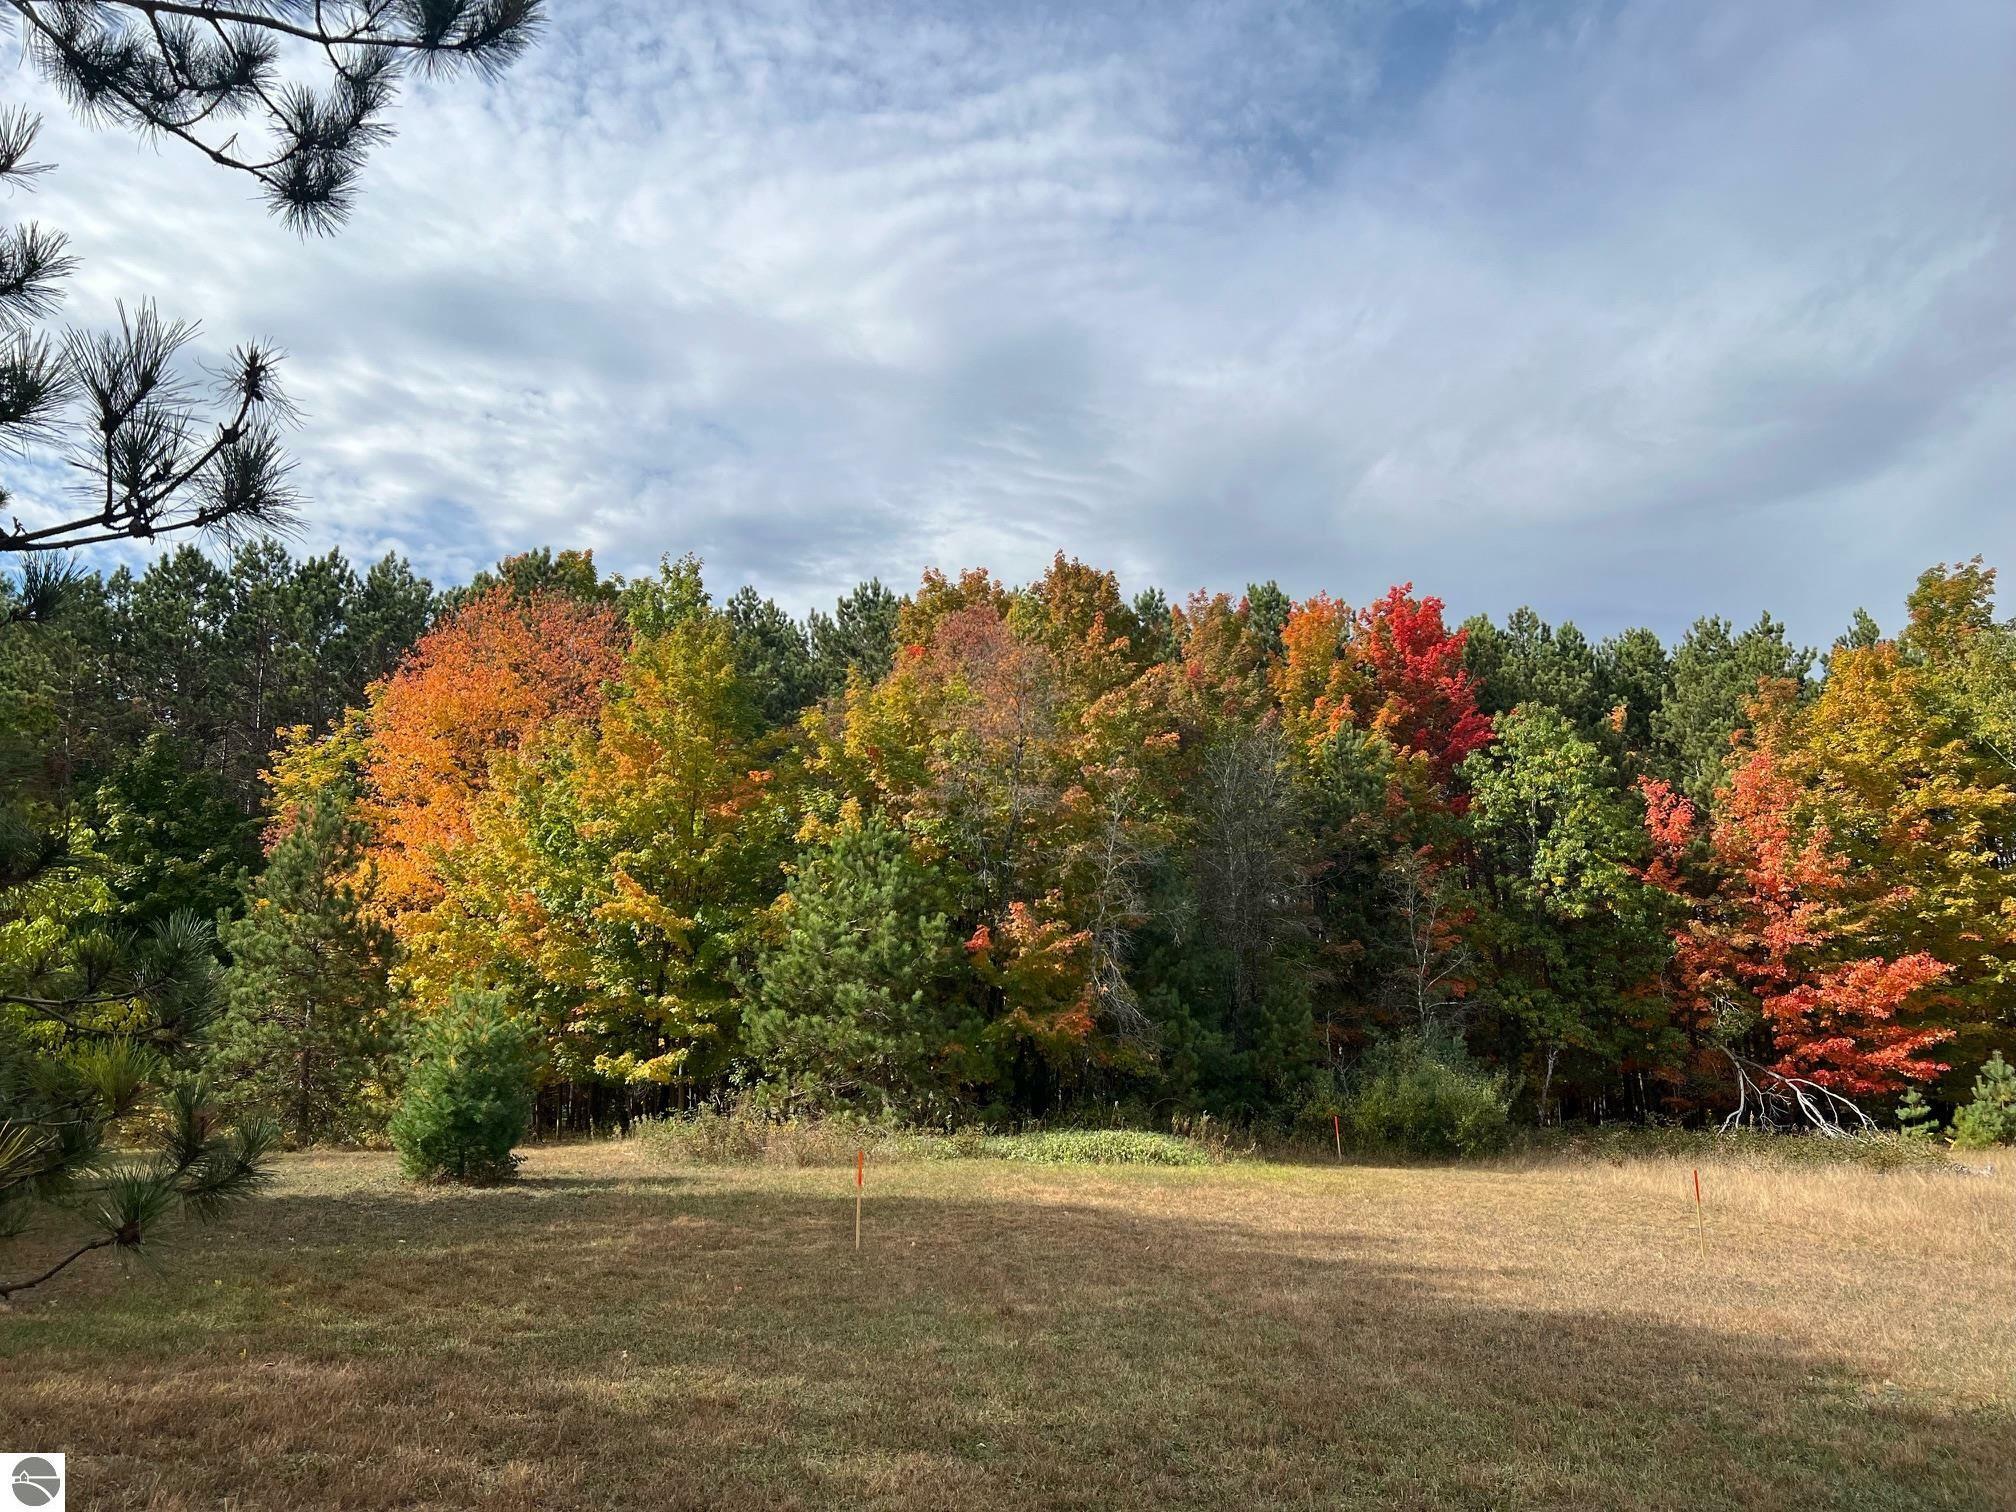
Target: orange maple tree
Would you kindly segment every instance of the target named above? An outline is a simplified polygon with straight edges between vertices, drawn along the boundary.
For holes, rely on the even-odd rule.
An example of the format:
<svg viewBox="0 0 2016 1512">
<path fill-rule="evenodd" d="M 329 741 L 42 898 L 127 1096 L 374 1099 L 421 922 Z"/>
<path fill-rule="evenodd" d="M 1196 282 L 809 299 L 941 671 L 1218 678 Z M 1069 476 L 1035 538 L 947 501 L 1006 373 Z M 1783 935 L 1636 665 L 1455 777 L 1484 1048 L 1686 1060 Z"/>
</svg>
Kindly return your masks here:
<svg viewBox="0 0 2016 1512">
<path fill-rule="evenodd" d="M 501 585 L 475 598 L 424 636 L 398 672 L 374 690 L 364 768 L 365 802 L 382 905 L 394 916 L 428 906 L 439 897 L 436 859 L 469 837 L 471 805 L 488 784 L 492 757 L 517 748 L 556 717 L 587 717 L 600 705 L 603 687 L 621 668 L 626 637 L 614 609 L 549 592 L 521 594 Z"/>
</svg>

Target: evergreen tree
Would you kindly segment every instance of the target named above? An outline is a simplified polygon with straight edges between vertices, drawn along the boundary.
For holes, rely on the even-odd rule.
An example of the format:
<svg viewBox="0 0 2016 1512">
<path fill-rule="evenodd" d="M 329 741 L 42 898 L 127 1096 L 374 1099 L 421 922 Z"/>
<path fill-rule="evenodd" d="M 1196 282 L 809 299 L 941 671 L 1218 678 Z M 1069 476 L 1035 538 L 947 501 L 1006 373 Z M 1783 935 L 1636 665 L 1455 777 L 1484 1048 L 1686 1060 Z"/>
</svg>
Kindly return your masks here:
<svg viewBox="0 0 2016 1512">
<path fill-rule="evenodd" d="M 1525 606 L 1509 615 L 1502 629 L 1481 615 L 1465 622 L 1464 662 L 1478 685 L 1478 706 L 1488 714 L 1502 714 L 1524 704 L 1543 705 L 1564 714 L 1585 738 L 1601 728 L 1609 710 L 1596 650 L 1572 622 L 1553 627 Z"/>
<path fill-rule="evenodd" d="M 1281 656 L 1283 649 L 1283 637 L 1292 607 L 1292 601 L 1273 579 L 1263 584 L 1248 584 L 1243 601 L 1244 615 L 1270 656 Z"/>
<path fill-rule="evenodd" d="M 1953 1125 L 1954 1145 L 1963 1149 L 1978 1149 L 2001 1145 L 2016 1145 L 2016 1067 L 2007 1062 L 1998 1050 L 1983 1066 L 1974 1084 L 1972 1099 L 1957 1111 Z"/>
<path fill-rule="evenodd" d="M 507 587 L 514 596 L 527 600 L 543 595 L 556 595 L 590 607 L 615 604 L 623 591 L 620 579 L 604 578 L 594 564 L 592 551 L 541 547 L 506 557 L 493 568 L 477 572 L 468 584 L 443 592 L 437 606 L 438 617 L 448 617 L 501 585 Z"/>
<path fill-rule="evenodd" d="M 341 1138 L 356 1131 L 369 1117 L 363 1099 L 382 1075 L 388 1040 L 390 937 L 366 912 L 366 900 L 357 885 L 364 845 L 363 829 L 340 792 L 331 791 L 307 806 L 272 850 L 264 873 L 250 890 L 244 917 L 222 930 L 222 942 L 231 959 L 222 981 L 225 1009 L 216 1035 L 213 1063 L 234 1104 L 274 1114 L 297 1146 Z"/>
<path fill-rule="evenodd" d="M 1169 662 L 1178 660 L 1179 648 L 1175 618 L 1167 597 L 1160 588 L 1150 587 L 1136 594 L 1130 605 L 1138 627 L 1138 654 L 1144 663 Z"/>
<path fill-rule="evenodd" d="M 463 993 L 424 1025 L 389 1132 L 406 1173 L 413 1178 L 483 1184 L 510 1179 L 518 1163 L 511 1150 L 526 1133 L 534 1104 L 533 1057 L 530 1034 L 510 1018 L 496 994 Z"/>
<path fill-rule="evenodd" d="M 838 600 L 832 617 L 815 610 L 809 618 L 809 639 L 819 687 L 825 694 L 837 694 L 844 689 L 851 669 L 871 683 L 881 680 L 893 665 L 901 599 L 873 578 Z"/>
<path fill-rule="evenodd" d="M 1938 1130 L 1937 1116 L 1926 1101 L 1921 1090 L 1915 1086 L 1908 1089 L 1900 1101 L 1896 1116 L 1899 1132 L 1904 1138 L 1912 1140 L 1930 1140 L 1936 1137 Z"/>
<path fill-rule="evenodd" d="M 1673 678 L 1672 660 L 1655 631 L 1636 627 L 1606 639 L 1598 648 L 1597 656 L 1602 695 L 1615 734 L 1621 738 L 1625 750 L 1640 759 L 1653 745 L 1653 724 L 1668 697 Z"/>
<path fill-rule="evenodd" d="M 185 1073 L 215 1012 L 213 939 L 207 924 L 187 912 L 170 913 L 139 929 L 122 927 L 106 860 L 68 802 L 67 774 L 45 758 L 0 762 L 0 1238 L 21 1233 L 54 1206 L 77 1207 L 101 1232 L 46 1273 L 0 1284 L 0 1297 L 46 1280 L 83 1255 L 108 1247 L 136 1250 L 151 1242 L 162 1221 L 183 1210 L 201 1216 L 258 1185 L 268 1134 L 255 1124 L 233 1130 L 214 1116 L 206 1087 Z M 30 715 L 48 705 L 51 690 L 34 686 L 37 672 L 62 665 L 47 643 L 59 639 L 68 579 L 31 570 L 0 604 L 0 691 Z M 151 1126 L 162 1135 L 157 1159 L 136 1169 L 113 1169 L 101 1157 L 109 1142 L 141 1138 Z"/>
<path fill-rule="evenodd" d="M 765 725 L 774 728 L 789 724 L 819 693 L 819 681 L 806 631 L 772 600 L 760 597 L 752 586 L 744 586 L 722 606 L 733 640 L 737 674 L 745 684 Z"/>
<path fill-rule="evenodd" d="M 780 908 L 781 937 L 762 954 L 744 1032 L 749 1051 L 809 1093 L 857 1101 L 871 1100 L 914 1117 L 938 1117 L 956 1105 L 962 1087 L 987 1080 L 981 1048 L 983 1024 L 956 984 L 959 963 L 937 879 L 915 858 L 904 835 L 877 816 L 843 827 L 806 855 Z"/>
<path fill-rule="evenodd" d="M 1784 627 L 1767 614 L 1742 633 L 1732 637 L 1729 622 L 1716 616 L 1696 621 L 1673 654 L 1671 688 L 1651 722 L 1654 772 L 1668 779 L 1698 805 L 1706 806 L 1727 773 L 1732 733 L 1748 726 L 1750 706 L 1763 682 L 1787 682 L 1803 693 L 1813 661 L 1812 651 L 1796 648 L 1787 640 Z"/>
<path fill-rule="evenodd" d="M 0 26 L 13 25 L 35 67 L 90 121 L 193 147 L 210 163 L 250 175 L 275 211 L 301 229 L 331 230 L 348 211 L 368 147 L 384 137 L 398 78 L 411 64 L 496 72 L 526 46 L 541 21 L 540 0 L 453 0 L 422 5 L 388 5 L 379 0 L 323 0 L 310 8 L 278 0 L 162 7 L 145 0 L 16 0 L 0 13 Z M 58 340 L 38 332 L 75 265 L 63 236 L 29 222 L 0 233 L 0 442 L 16 448 L 65 438 L 86 482 L 86 506 L 50 506 L 25 523 L 6 509 L 12 498 L 0 488 L 0 552 L 32 552 L 283 522 L 297 506 L 278 432 L 292 413 L 277 381 L 278 352 L 260 343 L 241 345 L 216 377 L 214 411 L 180 357 L 196 330 L 142 305 L 110 332 L 68 331 Z M 0 109 L 0 183 L 22 187 L 44 169 L 30 159 L 40 122 L 29 111 Z"/>
<path fill-rule="evenodd" d="M 1880 627 L 1873 617 L 1864 608 L 1858 607 L 1853 613 L 1848 630 L 1836 639 L 1833 646 L 1834 651 L 1849 650 L 1864 650 L 1872 648 L 1883 639 Z"/>
<path fill-rule="evenodd" d="M 371 565 L 342 616 L 341 628 L 330 647 L 334 668 L 321 667 L 328 700 L 308 712 L 305 722 L 318 727 L 332 723 L 345 708 L 361 704 L 367 687 L 391 674 L 432 623 L 434 595 L 429 581 L 416 575 L 406 560 L 390 553 Z"/>
</svg>

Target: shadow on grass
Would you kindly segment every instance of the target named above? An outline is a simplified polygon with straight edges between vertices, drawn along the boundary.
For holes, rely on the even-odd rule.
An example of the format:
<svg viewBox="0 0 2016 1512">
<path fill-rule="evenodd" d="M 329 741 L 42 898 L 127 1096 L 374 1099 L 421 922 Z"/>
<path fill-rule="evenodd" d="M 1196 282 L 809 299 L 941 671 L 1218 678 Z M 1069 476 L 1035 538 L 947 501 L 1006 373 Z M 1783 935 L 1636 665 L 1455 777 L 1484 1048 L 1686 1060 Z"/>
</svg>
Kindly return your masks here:
<svg viewBox="0 0 2016 1512">
<path fill-rule="evenodd" d="M 0 1354 L 23 1441 L 63 1450 L 126 1504 L 552 1507 L 1087 1506 L 1974 1508 L 2009 1504 L 2011 1421 L 2002 1412 L 1949 1412 L 1783 1343 L 1616 1313 L 1544 1305 L 1545 1277 L 1516 1278 L 1513 1297 L 1481 1296 L 1482 1271 L 1410 1262 L 1397 1240 L 1342 1231 L 1285 1235 L 1277 1228 L 1075 1203 L 885 1195 L 872 1199 L 865 1250 L 852 1250 L 852 1196 L 687 1184 L 683 1178 L 534 1176 L 519 1185 L 549 1199 L 415 1203 L 398 1194 L 280 1195 L 235 1218 L 204 1253 L 204 1275 L 126 1291 L 93 1287 L 92 1306 L 0 1318 Z"/>
<path fill-rule="evenodd" d="M 535 1174 L 520 1176 L 503 1190 L 515 1189 L 532 1192 L 635 1193 L 667 1194 L 691 1189 L 691 1178 L 639 1176 L 605 1177 L 587 1177 Z"/>
</svg>

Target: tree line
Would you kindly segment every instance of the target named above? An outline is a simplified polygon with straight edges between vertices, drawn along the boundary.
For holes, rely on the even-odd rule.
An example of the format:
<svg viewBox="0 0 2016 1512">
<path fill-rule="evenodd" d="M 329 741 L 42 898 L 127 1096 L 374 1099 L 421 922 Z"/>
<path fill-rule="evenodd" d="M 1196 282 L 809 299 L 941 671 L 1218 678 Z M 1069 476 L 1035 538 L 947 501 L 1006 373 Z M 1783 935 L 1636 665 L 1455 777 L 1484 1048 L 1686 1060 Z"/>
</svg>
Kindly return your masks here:
<svg viewBox="0 0 2016 1512">
<path fill-rule="evenodd" d="M 1355 1075 L 1404 1051 L 1490 1076 L 1518 1118 L 1781 1122 L 1963 1104 L 1989 1056 L 2012 1045 L 2007 975 L 2016 968 L 2016 631 L 1993 615 L 1993 572 L 1976 562 L 1926 572 L 1888 635 L 1864 613 L 1819 657 L 1765 616 L 1743 631 L 1706 617 L 1671 647 L 1643 628 L 1596 640 L 1527 611 L 1451 625 L 1440 601 L 1402 585 L 1360 607 L 1261 585 L 1173 602 L 1062 555 L 1031 584 L 932 573 L 905 596 L 872 582 L 801 621 L 747 587 L 718 602 L 690 557 L 633 581 L 601 574 L 587 553 L 538 551 L 440 595 L 393 558 L 360 573 L 335 555 L 297 562 L 267 541 L 217 560 L 183 548 L 141 572 L 70 578 L 58 613 L 29 612 L 18 588 L 0 638 L 11 836 L 66 860 L 0 892 L 0 969 L 12 998 L 74 996 L 102 964 L 175 919 L 214 921 L 223 1010 L 206 1050 L 217 1084 L 303 1141 L 366 1134 L 390 1111 L 413 1029 L 476 994 L 531 1033 L 547 1107 L 604 1119 L 741 1094 L 933 1123 L 1193 1112 L 1284 1126 L 1333 1108 Z"/>
</svg>

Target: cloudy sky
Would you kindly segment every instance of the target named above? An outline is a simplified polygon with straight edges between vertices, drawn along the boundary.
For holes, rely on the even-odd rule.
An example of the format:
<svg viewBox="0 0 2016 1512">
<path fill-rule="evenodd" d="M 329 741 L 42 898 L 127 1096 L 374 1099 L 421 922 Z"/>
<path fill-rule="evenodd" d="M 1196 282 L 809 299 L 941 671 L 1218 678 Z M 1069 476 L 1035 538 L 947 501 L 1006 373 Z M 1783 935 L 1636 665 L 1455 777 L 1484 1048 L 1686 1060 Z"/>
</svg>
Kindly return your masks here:
<svg viewBox="0 0 2016 1512">
<path fill-rule="evenodd" d="M 1772 608 L 1805 638 L 1825 642 L 1860 602 L 1887 622 L 1920 567 L 1977 552 L 2016 566 L 2016 7 L 2005 0 L 1670 0 L 1604 3 L 915 3 L 911 0 L 554 0 L 550 35 L 497 86 L 457 81 L 410 90 L 352 221 L 336 239 L 303 243 L 261 210 L 245 183 L 164 146 L 77 127 L 9 50 L 6 94 L 49 109 L 42 155 L 60 165 L 23 209 L 68 231 L 83 262 L 65 314 L 95 324 L 123 298 L 202 320 L 209 342 L 266 335 L 289 351 L 308 546 L 406 554 L 439 582 L 536 543 L 585 545 L 625 572 L 694 549 L 721 590 L 747 580 L 802 609 L 873 573 L 906 586 L 929 563 L 1029 577 L 1059 548 L 1175 591 L 1267 578 L 1360 601 L 1395 579 L 1441 594 L 1458 614 L 1530 604 L 1597 630 Z"/>
</svg>

